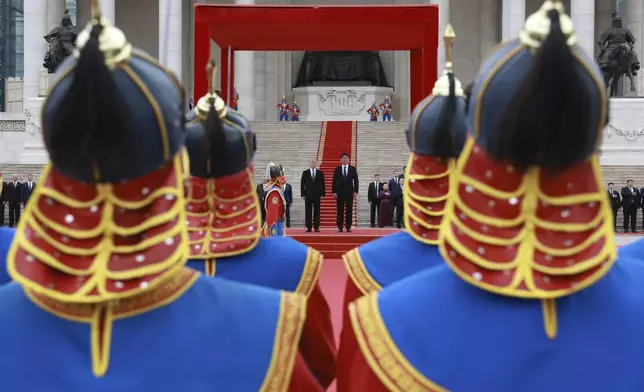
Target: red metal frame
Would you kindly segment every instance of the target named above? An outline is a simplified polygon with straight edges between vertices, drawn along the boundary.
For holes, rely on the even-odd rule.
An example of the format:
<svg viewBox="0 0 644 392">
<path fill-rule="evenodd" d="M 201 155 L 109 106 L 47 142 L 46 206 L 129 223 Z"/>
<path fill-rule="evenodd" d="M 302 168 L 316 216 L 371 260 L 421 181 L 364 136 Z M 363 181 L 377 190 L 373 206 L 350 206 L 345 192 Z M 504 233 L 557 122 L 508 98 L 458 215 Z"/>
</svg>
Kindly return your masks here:
<svg viewBox="0 0 644 392">
<path fill-rule="evenodd" d="M 211 38 L 221 49 L 221 63 L 220 68 L 222 97 L 228 102 L 230 98 L 229 80 L 234 82 L 234 50 L 265 51 L 321 51 L 354 50 L 410 50 L 410 101 L 412 110 L 426 96 L 430 94 L 436 79 L 437 71 L 438 27 L 438 5 L 372 6 L 273 6 L 267 5 L 245 6 L 196 4 L 195 9 L 194 65 L 195 101 L 207 92 L 207 78 L 203 68 L 209 60 Z"/>
</svg>

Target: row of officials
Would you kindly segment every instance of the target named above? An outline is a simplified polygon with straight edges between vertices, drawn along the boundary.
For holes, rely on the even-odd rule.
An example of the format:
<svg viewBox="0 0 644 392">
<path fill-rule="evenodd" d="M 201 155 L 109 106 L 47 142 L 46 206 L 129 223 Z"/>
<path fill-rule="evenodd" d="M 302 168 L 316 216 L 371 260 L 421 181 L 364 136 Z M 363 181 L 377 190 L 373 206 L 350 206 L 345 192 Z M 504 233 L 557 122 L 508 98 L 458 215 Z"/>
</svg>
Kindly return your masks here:
<svg viewBox="0 0 644 392">
<path fill-rule="evenodd" d="M 644 391 L 644 243 L 638 242 L 617 251 L 609 206 L 595 153 L 609 114 L 604 80 L 593 61 L 577 46 L 572 24 L 559 1 L 548 0 L 528 19 L 519 37 L 498 46 L 482 67 L 472 87 L 464 89 L 452 71 L 451 50 L 455 32 L 448 26 L 445 35 L 447 64 L 432 93 L 416 107 L 407 135 L 411 153 L 406 167 L 405 231 L 364 245 L 343 256 L 349 274 L 343 307 L 344 322 L 337 353 L 327 304 L 318 286 L 322 258 L 316 251 L 280 235 L 274 224 L 260 229 L 260 208 L 252 181 L 255 139 L 244 116 L 226 107 L 211 85 L 217 67 L 209 65 L 210 90 L 185 117 L 184 92 L 177 79 L 155 60 L 130 46 L 122 32 L 109 25 L 94 0 L 92 22 L 78 37 L 77 54 L 61 66 L 43 109 L 43 136 L 51 159 L 16 231 L 3 230 L 0 251 L 8 273 L 0 289 L 0 382 L 2 391 L 149 391 L 312 392 L 326 390 L 335 378 L 338 392 L 430 392 Z M 266 205 L 280 205 L 280 170 L 269 164 Z"/>
</svg>

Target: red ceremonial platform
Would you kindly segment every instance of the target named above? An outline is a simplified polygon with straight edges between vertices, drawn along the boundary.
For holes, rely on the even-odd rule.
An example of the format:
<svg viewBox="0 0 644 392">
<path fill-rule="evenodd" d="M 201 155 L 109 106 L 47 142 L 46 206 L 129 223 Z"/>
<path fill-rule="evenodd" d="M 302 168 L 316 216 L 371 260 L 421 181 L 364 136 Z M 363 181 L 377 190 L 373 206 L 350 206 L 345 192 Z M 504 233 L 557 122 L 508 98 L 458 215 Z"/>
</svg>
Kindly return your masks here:
<svg viewBox="0 0 644 392">
<path fill-rule="evenodd" d="M 286 231 L 287 236 L 291 237 L 321 252 L 324 256 L 325 260 L 336 259 L 340 259 L 343 254 L 356 247 L 383 236 L 392 234 L 398 232 L 400 229 L 385 229 L 375 228 L 371 229 L 365 228 L 362 229 L 358 228 L 353 229 L 351 233 L 339 233 L 336 228 L 332 229 L 322 228 L 319 233 L 313 232 L 308 232 L 304 229 L 295 229 L 291 228 Z"/>
</svg>

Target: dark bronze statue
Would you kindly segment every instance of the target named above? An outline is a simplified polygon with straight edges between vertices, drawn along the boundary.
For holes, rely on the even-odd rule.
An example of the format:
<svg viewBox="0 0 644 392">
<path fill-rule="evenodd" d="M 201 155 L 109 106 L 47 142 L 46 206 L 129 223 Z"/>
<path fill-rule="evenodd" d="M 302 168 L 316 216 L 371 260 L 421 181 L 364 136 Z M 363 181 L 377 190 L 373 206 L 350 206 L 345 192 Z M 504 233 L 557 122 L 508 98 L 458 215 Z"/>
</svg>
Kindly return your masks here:
<svg viewBox="0 0 644 392">
<path fill-rule="evenodd" d="M 306 52 L 300 66 L 295 87 L 311 86 L 320 83 L 329 85 L 329 83 L 337 85 L 360 85 L 390 87 L 378 52 L 374 51 L 336 51 L 334 52 Z"/>
<path fill-rule="evenodd" d="M 638 72 L 640 68 L 640 63 L 637 54 L 633 48 L 635 39 L 631 31 L 623 26 L 621 17 L 617 13 L 613 13 L 612 26 L 602 33 L 598 43 L 601 50 L 597 60 L 605 79 L 606 84 L 610 86 L 610 96 L 616 96 L 619 83 L 624 75 L 629 78 L 631 91 L 635 91 L 634 77 Z"/>
<path fill-rule="evenodd" d="M 43 66 L 47 69 L 49 73 L 54 73 L 60 64 L 73 52 L 77 36 L 68 10 L 66 10 L 60 25 L 52 29 L 44 38 L 50 46 L 45 56 Z"/>
</svg>

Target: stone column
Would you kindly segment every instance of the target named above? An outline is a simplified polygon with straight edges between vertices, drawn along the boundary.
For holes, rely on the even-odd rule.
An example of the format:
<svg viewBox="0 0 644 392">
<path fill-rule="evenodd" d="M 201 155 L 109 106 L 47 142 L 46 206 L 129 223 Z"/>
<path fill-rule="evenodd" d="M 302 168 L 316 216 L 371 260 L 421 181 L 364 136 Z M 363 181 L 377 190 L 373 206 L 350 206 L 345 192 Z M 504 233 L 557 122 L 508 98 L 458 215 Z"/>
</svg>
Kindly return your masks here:
<svg viewBox="0 0 644 392">
<path fill-rule="evenodd" d="M 524 25 L 526 18 L 526 0 L 502 0 L 502 39 L 503 41 L 518 37 L 519 34 Z"/>
<path fill-rule="evenodd" d="M 115 0 L 99 0 L 100 5 L 102 14 L 105 17 L 114 25 L 117 25 L 115 7 Z"/>
<path fill-rule="evenodd" d="M 66 4 L 65 0 L 47 0 L 47 29 L 48 31 L 52 29 L 56 26 L 60 25 L 64 12 L 66 8 Z"/>
<path fill-rule="evenodd" d="M 235 87 L 239 95 L 239 109 L 249 121 L 255 120 L 255 53 L 252 51 L 234 51 L 234 69 L 234 81 Z M 255 0 L 235 0 L 235 5 L 251 5 L 255 4 Z M 232 86 L 228 86 L 231 88 L 231 98 L 232 96 Z"/>
<path fill-rule="evenodd" d="M 570 11 L 574 26 L 577 39 L 579 44 L 584 50 L 589 57 L 595 58 L 595 50 L 596 46 L 595 41 L 595 0 L 571 0 L 571 9 Z"/>
<path fill-rule="evenodd" d="M 182 65 L 183 61 L 182 44 L 182 2 L 174 0 L 159 0 L 159 60 L 167 67 L 173 71 L 178 78 L 182 79 Z"/>
<path fill-rule="evenodd" d="M 644 51 L 644 6 L 640 0 L 626 2 L 626 10 L 621 15 L 627 28 L 629 28 L 634 36 L 636 42 L 634 47 L 641 61 L 643 61 Z M 639 72 L 636 77 L 637 91 L 637 96 L 644 96 L 644 77 L 643 72 Z M 626 81 L 625 95 L 627 95 L 628 88 L 630 88 L 629 82 Z M 633 94 L 628 91 L 628 95 Z"/>
<path fill-rule="evenodd" d="M 24 0 L 24 72 L 23 99 L 26 100 L 39 97 L 39 85 L 41 72 L 43 69 L 43 60 L 47 50 L 47 44 L 43 37 L 48 33 L 47 22 L 47 0 Z"/>
<path fill-rule="evenodd" d="M 435 4 L 439 6 L 439 29 L 438 33 L 439 37 L 439 44 L 437 56 L 438 65 L 437 69 L 438 71 L 438 75 L 440 76 L 445 66 L 445 49 L 443 37 L 444 32 L 447 25 L 450 21 L 450 0 L 431 0 L 431 4 Z"/>
</svg>

